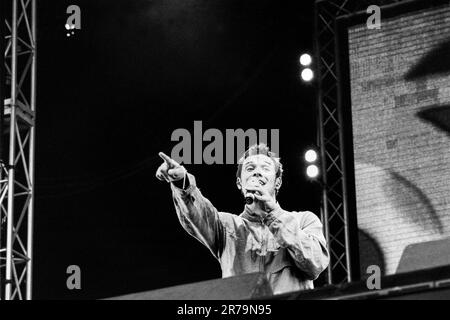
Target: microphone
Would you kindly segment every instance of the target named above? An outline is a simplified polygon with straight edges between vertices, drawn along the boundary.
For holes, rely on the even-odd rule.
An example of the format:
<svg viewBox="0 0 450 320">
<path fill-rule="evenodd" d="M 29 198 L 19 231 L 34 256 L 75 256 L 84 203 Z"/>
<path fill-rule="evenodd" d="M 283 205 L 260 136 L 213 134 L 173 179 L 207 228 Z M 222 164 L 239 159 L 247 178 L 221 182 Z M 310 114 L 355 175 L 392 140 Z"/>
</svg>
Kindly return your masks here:
<svg viewBox="0 0 450 320">
<path fill-rule="evenodd" d="M 255 198 L 254 193 L 254 192 L 247 191 L 245 195 L 245 202 L 247 205 L 251 205 L 254 201 Z"/>
<path fill-rule="evenodd" d="M 245 202 L 248 206 L 249 205 L 253 204 L 256 198 L 255 199 L 255 195 L 256 191 L 251 191 L 245 190 Z M 256 177 L 253 180 L 252 178 L 252 183 L 261 185 L 261 182 L 258 181 Z"/>
</svg>

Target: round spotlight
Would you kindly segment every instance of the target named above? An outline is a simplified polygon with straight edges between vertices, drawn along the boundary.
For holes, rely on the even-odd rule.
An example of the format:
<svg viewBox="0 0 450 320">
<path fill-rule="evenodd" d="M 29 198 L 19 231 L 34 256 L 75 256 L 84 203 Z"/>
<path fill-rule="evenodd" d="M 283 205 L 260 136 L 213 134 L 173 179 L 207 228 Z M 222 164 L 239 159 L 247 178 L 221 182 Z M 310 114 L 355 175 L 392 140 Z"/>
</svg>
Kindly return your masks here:
<svg viewBox="0 0 450 320">
<path fill-rule="evenodd" d="M 315 165 L 309 165 L 307 168 L 306 172 L 308 177 L 311 178 L 316 178 L 319 174 L 319 168 Z"/>
<path fill-rule="evenodd" d="M 312 70 L 309 68 L 307 68 L 302 71 L 301 76 L 303 80 L 304 81 L 309 82 L 314 78 L 314 74 Z"/>
<path fill-rule="evenodd" d="M 314 150 L 308 150 L 305 154 L 305 160 L 309 163 L 315 162 L 317 160 L 318 156 L 316 151 Z"/>
<path fill-rule="evenodd" d="M 65 27 L 68 31 L 70 29 L 70 25 L 69 24 L 65 24 Z"/>
<path fill-rule="evenodd" d="M 300 64 L 303 66 L 309 66 L 312 62 L 312 57 L 308 54 L 302 54 L 300 58 Z"/>
</svg>

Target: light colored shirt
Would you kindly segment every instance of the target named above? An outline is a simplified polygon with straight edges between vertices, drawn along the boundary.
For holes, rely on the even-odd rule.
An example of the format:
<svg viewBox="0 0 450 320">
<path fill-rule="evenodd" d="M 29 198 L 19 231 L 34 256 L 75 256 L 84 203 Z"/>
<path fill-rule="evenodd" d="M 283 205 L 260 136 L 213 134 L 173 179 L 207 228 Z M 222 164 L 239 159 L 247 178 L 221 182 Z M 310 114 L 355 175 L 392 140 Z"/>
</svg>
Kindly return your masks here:
<svg viewBox="0 0 450 320">
<path fill-rule="evenodd" d="M 180 222 L 184 229 L 208 248 L 221 265 L 223 278 L 247 273 L 260 272 L 266 273 L 273 290 L 274 294 L 313 288 L 313 282 L 327 267 L 329 263 L 329 257 L 323 232 L 322 224 L 316 215 L 311 212 L 288 212 L 278 207 L 262 218 L 246 210 L 239 215 L 218 211 L 200 192 L 192 175 L 188 173 L 189 186 L 185 191 L 171 184 L 176 211 Z"/>
</svg>

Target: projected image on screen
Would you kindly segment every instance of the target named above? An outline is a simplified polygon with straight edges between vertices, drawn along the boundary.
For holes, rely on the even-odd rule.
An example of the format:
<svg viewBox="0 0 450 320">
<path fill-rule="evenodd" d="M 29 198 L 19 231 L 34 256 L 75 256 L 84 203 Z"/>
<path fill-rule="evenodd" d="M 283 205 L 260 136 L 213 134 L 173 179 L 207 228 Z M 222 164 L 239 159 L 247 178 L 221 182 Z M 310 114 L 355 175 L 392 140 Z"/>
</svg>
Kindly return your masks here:
<svg viewBox="0 0 450 320">
<path fill-rule="evenodd" d="M 450 6 L 442 6 L 406 13 L 393 18 L 382 19 L 381 30 L 370 30 L 364 25 L 349 27 L 349 42 L 353 137 L 355 164 L 355 179 L 360 246 L 361 270 L 365 272 L 367 265 L 378 264 L 387 275 L 395 273 L 403 250 L 407 245 L 450 237 Z"/>
</svg>

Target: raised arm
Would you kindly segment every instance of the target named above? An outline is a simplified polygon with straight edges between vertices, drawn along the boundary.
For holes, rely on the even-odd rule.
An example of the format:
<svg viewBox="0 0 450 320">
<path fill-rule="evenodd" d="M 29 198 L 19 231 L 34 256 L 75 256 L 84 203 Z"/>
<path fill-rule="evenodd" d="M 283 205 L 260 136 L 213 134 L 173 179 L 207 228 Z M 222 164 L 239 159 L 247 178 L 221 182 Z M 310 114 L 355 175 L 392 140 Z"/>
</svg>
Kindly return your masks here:
<svg viewBox="0 0 450 320">
<path fill-rule="evenodd" d="M 163 153 L 159 153 L 164 162 L 158 169 L 156 175 L 158 179 L 168 181 L 171 185 L 172 193 L 176 211 L 180 222 L 183 227 L 189 234 L 197 239 L 207 247 L 217 259 L 219 259 L 225 245 L 225 233 L 224 228 L 219 218 L 219 213 L 209 200 L 205 198 L 197 187 L 195 178 L 185 170 L 185 168 Z"/>
</svg>

